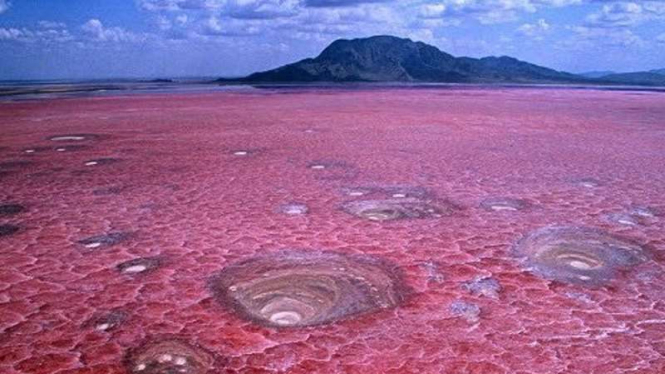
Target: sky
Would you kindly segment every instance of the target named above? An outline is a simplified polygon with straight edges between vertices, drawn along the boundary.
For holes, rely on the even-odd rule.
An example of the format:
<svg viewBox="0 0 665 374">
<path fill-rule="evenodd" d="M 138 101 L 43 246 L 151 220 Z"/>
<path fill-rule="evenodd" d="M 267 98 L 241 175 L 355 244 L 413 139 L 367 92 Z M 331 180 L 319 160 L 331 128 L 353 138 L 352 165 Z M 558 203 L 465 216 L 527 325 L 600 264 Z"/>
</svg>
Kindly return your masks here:
<svg viewBox="0 0 665 374">
<path fill-rule="evenodd" d="M 665 68 L 665 1 L 557 0 L 172 0 L 0 0 L 0 80 L 191 77 L 241 76 L 318 55 L 331 41 L 377 35 L 393 35 L 431 44 L 452 55 L 476 57 L 506 55 L 559 70 L 574 72 L 605 70 L 624 72 Z"/>
</svg>

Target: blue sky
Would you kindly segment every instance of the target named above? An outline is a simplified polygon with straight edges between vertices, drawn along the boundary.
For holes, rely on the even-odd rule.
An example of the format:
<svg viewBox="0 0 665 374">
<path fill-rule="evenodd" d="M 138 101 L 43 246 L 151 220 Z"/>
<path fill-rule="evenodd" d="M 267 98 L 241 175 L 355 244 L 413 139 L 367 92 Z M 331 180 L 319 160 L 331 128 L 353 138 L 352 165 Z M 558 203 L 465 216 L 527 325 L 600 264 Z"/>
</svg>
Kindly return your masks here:
<svg viewBox="0 0 665 374">
<path fill-rule="evenodd" d="M 478 57 L 490 55 L 507 55 L 556 69 L 577 72 L 593 70 L 633 71 L 665 68 L 665 1 L 546 0 L 254 0 L 0 0 L 0 79 L 36 79 L 201 76 L 238 76 L 316 55 L 334 39 L 390 34 L 430 43 L 451 54 Z"/>
</svg>

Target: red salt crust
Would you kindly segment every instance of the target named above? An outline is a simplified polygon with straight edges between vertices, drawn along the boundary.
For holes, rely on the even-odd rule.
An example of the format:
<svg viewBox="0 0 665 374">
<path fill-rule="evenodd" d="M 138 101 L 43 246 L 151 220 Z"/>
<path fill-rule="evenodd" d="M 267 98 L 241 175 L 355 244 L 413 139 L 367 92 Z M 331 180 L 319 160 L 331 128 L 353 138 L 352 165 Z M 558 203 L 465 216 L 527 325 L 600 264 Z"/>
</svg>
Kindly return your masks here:
<svg viewBox="0 0 665 374">
<path fill-rule="evenodd" d="M 1 176 L 0 202 L 18 203 L 30 208 L 1 222 L 21 226 L 20 232 L 0 238 L 0 373 L 122 374 L 124 354 L 151 337 L 172 334 L 227 359 L 223 373 L 512 373 L 657 374 L 665 371 L 665 329 L 664 216 L 637 227 L 617 225 L 602 219 L 606 214 L 629 212 L 632 206 L 646 206 L 662 212 L 665 181 L 661 160 L 665 159 L 665 93 L 551 89 L 379 89 L 152 95 L 43 100 L 3 103 L 0 109 L 0 163 L 29 158 L 31 167 L 10 169 Z M 381 256 L 401 266 L 416 295 L 399 308 L 313 328 L 278 330 L 253 325 L 213 302 L 206 288 L 206 279 L 229 263 L 283 248 L 314 248 Z M 591 288 L 548 281 L 526 271 L 510 252 L 511 245 L 526 232 L 551 224 L 595 227 L 636 240 L 654 253 L 653 260 L 622 273 L 603 287 Z M 437 219 L 376 223 L 345 214 L 339 206 L 352 198 L 339 192 L 347 188 L 378 185 L 426 188 L 429 198 L 449 200 L 461 208 L 455 214 Z M 65 145 L 47 140 L 51 135 L 99 134 L 75 152 L 38 152 L 25 156 L 24 149 Z M 164 265 L 137 278 L 115 272 L 116 265 L 134 258 L 165 257 Z M 533 209 L 500 214 L 479 208 L 480 201 L 496 197 L 529 200 Z M 498 299 L 471 294 L 461 284 L 488 275 L 501 283 Z M 79 240 L 113 232 L 132 232 L 132 239 L 110 246 L 81 250 Z M 84 322 L 108 310 L 122 310 L 128 317 L 108 331 L 98 331 Z M 481 309 L 477 323 L 452 315 L 447 307 L 459 299 Z M 284 217 L 277 208 L 294 200 L 308 206 L 308 214 Z M 336 160 L 345 168 L 317 170 L 308 167 L 320 160 Z M 84 166 L 85 161 L 107 158 L 123 161 L 101 166 Z M 231 150 L 260 150 L 239 158 Z M 579 180 L 598 180 L 594 187 L 580 185 Z M 113 188 L 117 194 L 101 195 L 93 192 Z"/>
</svg>

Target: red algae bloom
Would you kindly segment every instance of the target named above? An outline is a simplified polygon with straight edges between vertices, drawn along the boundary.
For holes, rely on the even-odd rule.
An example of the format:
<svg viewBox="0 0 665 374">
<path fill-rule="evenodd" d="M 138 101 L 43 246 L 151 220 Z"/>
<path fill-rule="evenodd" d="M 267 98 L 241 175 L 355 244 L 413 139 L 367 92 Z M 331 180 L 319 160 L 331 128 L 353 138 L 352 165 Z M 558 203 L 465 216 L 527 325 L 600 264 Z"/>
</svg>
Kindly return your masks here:
<svg viewBox="0 0 665 374">
<path fill-rule="evenodd" d="M 243 318 L 264 325 L 274 327 L 299 327 L 326 324 L 358 315 L 396 307 L 401 304 L 407 293 L 407 288 L 404 284 L 399 269 L 394 265 L 376 257 L 364 255 L 349 255 L 323 251 L 287 250 L 251 258 L 228 266 L 210 280 L 209 287 L 220 304 L 231 309 Z"/>
<path fill-rule="evenodd" d="M 561 227 L 553 226 L 535 230 L 528 234 L 515 245 L 514 249 L 517 255 L 524 258 L 529 269 L 543 277 L 568 283 L 587 285 L 601 285 L 607 283 L 614 277 L 617 270 L 630 268 L 647 260 L 648 256 L 645 250 L 635 242 L 615 236 L 601 230 L 584 227 Z"/>
<path fill-rule="evenodd" d="M 125 360 L 125 364 L 129 373 L 134 374 L 200 374 L 215 373 L 217 359 L 215 355 L 202 348 L 179 339 L 170 338 L 151 341 L 129 351 Z"/>
</svg>

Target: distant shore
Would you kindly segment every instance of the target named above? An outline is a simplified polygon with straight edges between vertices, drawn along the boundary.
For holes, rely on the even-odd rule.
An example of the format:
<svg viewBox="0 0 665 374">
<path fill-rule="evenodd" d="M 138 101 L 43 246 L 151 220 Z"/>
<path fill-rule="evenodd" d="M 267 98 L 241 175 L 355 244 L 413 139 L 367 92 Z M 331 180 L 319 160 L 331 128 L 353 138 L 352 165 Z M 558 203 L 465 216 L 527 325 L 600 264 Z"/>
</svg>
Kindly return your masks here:
<svg viewBox="0 0 665 374">
<path fill-rule="evenodd" d="M 177 93 L 227 91 L 237 91 L 242 92 L 253 89 L 276 90 L 321 89 L 362 90 L 385 89 L 447 89 L 451 88 L 462 89 L 466 88 L 501 89 L 514 89 L 527 88 L 632 91 L 665 92 L 665 87 L 653 86 L 642 86 L 595 84 L 569 84 L 553 83 L 549 84 L 521 83 L 415 83 L 393 82 L 356 82 L 342 83 L 336 82 L 288 83 L 257 83 L 251 84 L 236 82 L 220 83 L 214 80 L 197 80 L 181 81 L 169 79 L 155 79 L 151 80 L 84 81 L 76 82 L 50 82 L 44 81 L 0 82 L 0 100 L 19 98 L 26 99 L 110 95 L 140 94 L 153 93 Z"/>
</svg>

